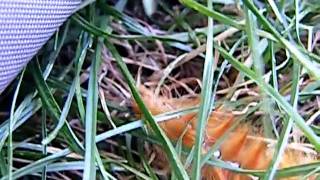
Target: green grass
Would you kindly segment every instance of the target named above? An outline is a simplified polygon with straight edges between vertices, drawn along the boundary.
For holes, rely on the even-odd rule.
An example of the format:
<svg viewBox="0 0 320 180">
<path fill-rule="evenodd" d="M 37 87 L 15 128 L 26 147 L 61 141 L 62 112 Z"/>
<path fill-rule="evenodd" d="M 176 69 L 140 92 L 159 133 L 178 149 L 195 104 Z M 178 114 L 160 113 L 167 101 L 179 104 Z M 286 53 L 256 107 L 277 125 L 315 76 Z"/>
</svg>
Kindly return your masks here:
<svg viewBox="0 0 320 180">
<path fill-rule="evenodd" d="M 40 177 L 44 179 L 67 177 L 74 179 L 118 179 L 130 177 L 136 179 L 201 179 L 201 168 L 205 165 L 212 165 L 244 174 L 254 175 L 264 179 L 271 179 L 298 175 L 305 179 L 320 172 L 319 161 L 279 170 L 279 165 L 288 144 L 295 143 L 298 148 L 304 148 L 318 154 L 320 147 L 319 107 L 318 100 L 320 84 L 320 46 L 316 34 L 319 30 L 320 16 L 320 5 L 311 1 L 276 1 L 270 0 L 255 4 L 252 0 L 234 1 L 210 0 L 206 1 L 182 0 L 178 2 L 168 1 L 143 1 L 145 4 L 123 0 L 101 1 L 84 1 L 83 6 L 69 19 L 38 53 L 26 69 L 0 97 L 0 180 L 15 179 L 27 176 L 31 178 Z M 212 157 L 214 153 L 233 130 L 243 121 L 262 131 L 267 138 L 276 138 L 273 161 L 265 171 L 257 171 L 234 167 L 229 163 Z M 169 94 L 173 96 L 200 94 L 202 102 L 196 107 L 177 110 L 153 116 L 146 106 L 138 90 L 138 84 L 147 84 L 155 89 L 155 94 Z M 182 147 L 181 139 L 176 142 L 171 141 L 157 123 L 196 111 L 199 111 L 195 145 L 191 150 Z M 221 105 L 231 109 L 235 112 L 243 112 L 228 131 L 203 155 L 202 144 L 205 138 L 205 126 L 210 112 Z M 143 113 L 143 118 L 138 120 L 130 108 L 134 100 Z M 143 9 L 148 7 L 158 7 L 147 15 Z M 163 153 L 167 159 L 162 161 Z"/>
</svg>

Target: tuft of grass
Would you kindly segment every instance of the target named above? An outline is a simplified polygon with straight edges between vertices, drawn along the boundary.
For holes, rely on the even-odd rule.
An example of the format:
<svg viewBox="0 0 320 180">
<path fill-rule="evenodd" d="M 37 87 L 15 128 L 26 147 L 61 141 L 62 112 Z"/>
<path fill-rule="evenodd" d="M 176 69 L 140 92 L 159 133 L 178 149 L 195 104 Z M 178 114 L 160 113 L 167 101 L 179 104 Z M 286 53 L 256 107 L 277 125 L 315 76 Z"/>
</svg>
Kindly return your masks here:
<svg viewBox="0 0 320 180">
<path fill-rule="evenodd" d="M 128 178 L 147 179 L 201 179 L 201 168 L 205 165 L 212 165 L 232 171 L 265 179 L 284 178 L 298 175 L 305 179 L 319 174 L 319 161 L 283 169 L 278 168 L 286 147 L 292 143 L 307 152 L 319 152 L 320 148 L 319 106 L 318 102 L 319 88 L 320 50 L 318 29 L 320 4 L 309 1 L 278 1 L 270 0 L 262 2 L 248 0 L 238 1 L 208 0 L 206 5 L 194 0 L 137 2 L 124 0 L 106 1 L 87 0 L 38 53 L 23 73 L 0 97 L 0 180 L 16 179 L 24 177 L 48 179 L 56 179 L 61 177 L 91 179 L 124 179 Z M 235 128 L 243 121 L 251 124 L 254 129 L 265 132 L 266 138 L 275 137 L 274 156 L 267 170 L 260 171 L 236 168 L 220 159 L 213 158 L 214 153 Z M 199 106 L 186 109 L 179 109 L 153 116 L 144 103 L 136 85 L 140 83 L 156 89 L 155 95 L 166 95 L 170 97 L 193 96 L 200 93 L 201 99 Z M 220 106 L 227 107 L 241 114 L 229 130 L 203 155 L 202 149 L 207 119 L 212 109 Z M 198 112 L 198 121 L 194 146 L 191 150 L 183 147 L 182 138 L 175 142 L 171 141 L 160 127 L 159 122 L 176 118 L 193 112 Z M 130 108 L 134 100 L 143 113 L 143 118 L 137 120 Z M 164 151 L 159 153 L 159 146 Z"/>
</svg>

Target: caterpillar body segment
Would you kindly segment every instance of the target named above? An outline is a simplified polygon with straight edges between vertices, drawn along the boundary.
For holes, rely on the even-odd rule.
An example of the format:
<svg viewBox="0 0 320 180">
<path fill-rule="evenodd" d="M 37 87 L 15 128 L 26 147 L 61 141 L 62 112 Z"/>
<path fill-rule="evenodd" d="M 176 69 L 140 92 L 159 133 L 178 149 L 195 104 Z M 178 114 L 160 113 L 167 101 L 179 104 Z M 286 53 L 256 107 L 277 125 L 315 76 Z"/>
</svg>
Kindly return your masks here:
<svg viewBox="0 0 320 180">
<path fill-rule="evenodd" d="M 266 170 L 268 167 L 272 159 L 274 151 L 274 147 L 269 147 L 267 142 L 260 139 L 263 138 L 251 138 L 254 137 L 263 137 L 259 134 L 255 134 L 251 132 L 249 124 L 241 124 L 238 128 L 229 134 L 227 138 L 223 142 L 220 147 L 219 152 L 220 158 L 224 161 L 233 163 L 244 169 L 259 170 Z M 195 142 L 197 121 L 197 113 L 191 113 L 186 115 L 159 123 L 161 127 L 169 138 L 174 141 L 178 140 L 182 136 L 183 145 L 188 148 L 192 148 Z M 190 98 L 185 97 L 177 98 L 169 98 L 161 96 L 155 98 L 153 91 L 141 86 L 139 89 L 144 102 L 152 114 L 155 115 L 199 105 L 200 101 L 200 97 Z M 236 117 L 230 112 L 219 109 L 212 112 L 209 116 L 205 130 L 205 139 L 203 143 L 203 152 L 205 152 L 229 129 L 236 119 Z M 252 177 L 209 165 L 205 165 L 202 170 L 202 179 L 207 180 L 247 180 L 252 179 Z M 285 168 L 300 165 L 314 161 L 314 157 L 303 152 L 291 149 L 286 149 L 285 153 L 282 158 L 279 168 Z M 141 117 L 140 111 L 137 105 L 133 102 L 133 110 L 137 115 Z M 285 179 L 300 179 L 297 177 L 291 177 Z M 315 179 L 315 177 L 311 177 L 308 179 Z"/>
</svg>

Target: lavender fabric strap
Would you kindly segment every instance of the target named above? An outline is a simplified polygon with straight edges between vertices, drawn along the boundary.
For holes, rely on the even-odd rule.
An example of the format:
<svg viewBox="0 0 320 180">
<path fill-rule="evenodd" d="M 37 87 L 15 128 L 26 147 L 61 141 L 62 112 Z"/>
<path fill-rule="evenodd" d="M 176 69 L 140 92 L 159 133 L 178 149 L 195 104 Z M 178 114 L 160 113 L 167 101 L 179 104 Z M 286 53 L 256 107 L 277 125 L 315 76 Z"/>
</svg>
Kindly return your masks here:
<svg viewBox="0 0 320 180">
<path fill-rule="evenodd" d="M 13 80 L 32 58 L 53 34 L 58 28 L 74 11 L 81 3 L 81 0 L 0 0 L 0 94 L 7 86 Z"/>
</svg>

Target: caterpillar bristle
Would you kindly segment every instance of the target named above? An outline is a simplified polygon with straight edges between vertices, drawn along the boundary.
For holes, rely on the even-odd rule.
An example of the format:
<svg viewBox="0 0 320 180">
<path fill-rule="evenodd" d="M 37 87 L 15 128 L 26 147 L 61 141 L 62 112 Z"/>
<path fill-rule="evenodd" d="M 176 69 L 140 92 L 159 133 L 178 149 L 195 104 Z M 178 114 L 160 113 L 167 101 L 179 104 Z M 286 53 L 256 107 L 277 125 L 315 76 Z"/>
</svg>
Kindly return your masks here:
<svg viewBox="0 0 320 180">
<path fill-rule="evenodd" d="M 252 134 L 250 124 L 242 124 L 235 130 L 229 134 L 228 138 L 224 141 L 220 147 L 221 160 L 237 163 L 242 168 L 256 170 L 265 170 L 269 165 L 272 159 L 274 151 L 272 147 L 268 147 L 268 143 L 258 138 L 248 138 L 253 136 L 262 137 L 260 134 Z M 178 140 L 182 135 L 182 142 L 185 147 L 190 148 L 194 145 L 196 135 L 197 117 L 197 113 L 192 113 L 187 115 L 165 121 L 160 123 L 161 128 L 165 131 L 166 135 L 172 140 Z M 170 111 L 186 108 L 198 105 L 200 102 L 200 97 L 190 98 L 183 97 L 179 98 L 169 98 L 161 96 L 155 98 L 153 91 L 141 85 L 139 88 L 142 98 L 152 114 L 156 115 Z M 231 112 L 219 108 L 211 113 L 206 126 L 206 136 L 203 149 L 205 153 L 207 148 L 213 145 L 232 125 L 236 118 Z M 205 165 L 202 170 L 202 179 L 207 180 L 245 180 L 253 179 L 249 176 L 235 173 L 231 171 L 208 165 Z M 297 150 L 287 149 L 280 164 L 280 168 L 284 168 L 299 165 L 313 161 L 313 155 L 307 156 L 302 152 L 298 152 Z M 133 102 L 133 109 L 136 114 L 139 115 L 140 111 L 137 105 Z M 287 179 L 297 179 L 296 177 L 286 178 Z"/>
<path fill-rule="evenodd" d="M 222 146 L 221 145 L 221 149 L 222 155 L 221 153 L 222 159 L 229 161 L 237 161 L 237 157 L 239 156 L 240 152 L 239 150 L 245 142 L 246 141 L 246 137 L 248 133 L 248 130 L 246 130 L 236 133 L 230 135 L 230 140 L 224 142 Z"/>
</svg>

